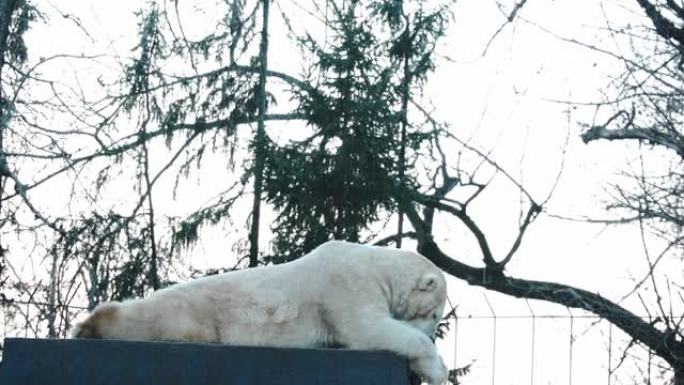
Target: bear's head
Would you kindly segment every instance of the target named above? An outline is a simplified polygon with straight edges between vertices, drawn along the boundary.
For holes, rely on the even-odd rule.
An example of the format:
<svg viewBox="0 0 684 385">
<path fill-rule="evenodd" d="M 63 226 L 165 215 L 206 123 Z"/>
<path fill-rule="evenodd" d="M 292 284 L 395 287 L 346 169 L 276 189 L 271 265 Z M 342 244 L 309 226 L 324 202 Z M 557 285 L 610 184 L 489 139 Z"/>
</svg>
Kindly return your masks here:
<svg viewBox="0 0 684 385">
<path fill-rule="evenodd" d="M 443 314 L 446 300 L 446 281 L 440 270 L 424 272 L 418 276 L 408 294 L 405 298 L 399 317 L 418 329 L 430 337 L 432 337 Z"/>
</svg>

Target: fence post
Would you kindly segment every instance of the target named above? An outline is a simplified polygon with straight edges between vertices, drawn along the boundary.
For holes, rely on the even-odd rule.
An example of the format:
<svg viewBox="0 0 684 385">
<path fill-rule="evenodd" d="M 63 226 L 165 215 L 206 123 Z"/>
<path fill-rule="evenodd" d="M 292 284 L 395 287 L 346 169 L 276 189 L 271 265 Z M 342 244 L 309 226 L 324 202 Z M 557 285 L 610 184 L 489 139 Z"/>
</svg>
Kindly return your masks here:
<svg viewBox="0 0 684 385">
<path fill-rule="evenodd" d="M 608 345 L 608 373 L 607 384 L 609 385 L 611 384 L 612 368 L 612 323 L 609 323 Z"/>
<path fill-rule="evenodd" d="M 653 357 L 653 351 L 652 351 L 649 346 L 648 351 L 648 356 L 647 381 L 647 385 L 651 385 L 651 369 Z M 653 321 L 651 314 L 649 313 L 648 317 L 649 321 L 649 324 L 652 325 L 654 324 Z"/>
<path fill-rule="evenodd" d="M 455 307 L 453 311 L 454 319 L 454 357 L 453 361 L 454 369 L 458 369 L 457 359 L 458 343 L 458 315 L 455 309 Z"/>
<path fill-rule="evenodd" d="M 496 335 L 497 329 L 497 316 L 494 310 L 485 293 L 483 295 L 493 318 L 493 333 L 492 356 L 492 364 L 491 381 L 492 385 L 495 385 L 496 359 L 496 349 L 497 333 Z"/>
<path fill-rule="evenodd" d="M 569 357 L 568 380 L 568 385 L 572 385 L 572 381 L 573 359 L 574 337 L 574 315 L 569 307 L 565 307 L 569 314 L 570 323 L 569 346 Z"/>
<path fill-rule="evenodd" d="M 530 376 L 530 384 L 533 385 L 534 383 L 534 377 L 535 355 L 535 349 L 536 327 L 536 315 L 534 312 L 528 299 L 525 299 L 527 305 L 529 310 L 532 317 L 532 328 L 531 349 L 531 353 Z"/>
</svg>

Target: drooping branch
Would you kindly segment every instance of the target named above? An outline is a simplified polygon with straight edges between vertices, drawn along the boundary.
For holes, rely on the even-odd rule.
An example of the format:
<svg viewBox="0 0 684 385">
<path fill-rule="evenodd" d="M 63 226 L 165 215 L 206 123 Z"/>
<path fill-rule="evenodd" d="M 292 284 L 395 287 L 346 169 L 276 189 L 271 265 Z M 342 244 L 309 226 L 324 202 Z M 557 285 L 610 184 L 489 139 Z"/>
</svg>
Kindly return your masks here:
<svg viewBox="0 0 684 385">
<path fill-rule="evenodd" d="M 29 184 L 24 185 L 24 191 L 27 191 L 40 185 L 51 179 L 57 175 L 71 169 L 76 165 L 89 162 L 97 158 L 110 157 L 116 156 L 139 147 L 144 143 L 149 141 L 154 138 L 166 136 L 170 133 L 169 129 L 163 128 L 153 131 L 149 131 L 142 135 L 137 132 L 129 137 L 123 138 L 119 141 L 90 154 L 66 159 L 67 164 L 36 180 Z M 250 117 L 242 119 L 221 119 L 209 122 L 182 123 L 170 127 L 171 130 L 189 130 L 193 133 L 201 133 L 216 128 L 226 128 L 232 131 L 236 129 L 238 125 L 248 124 L 256 122 L 256 118 Z M 284 121 L 305 119 L 305 115 L 301 113 L 287 113 L 285 114 L 270 114 L 265 116 L 265 121 L 280 120 Z M 6 157 L 18 157 L 35 158 L 35 156 L 28 154 L 7 152 Z M 41 156 L 40 158 L 45 160 L 54 159 L 63 159 L 64 155 L 54 155 L 52 156 Z M 2 197 L 2 201 L 14 198 L 17 194 L 13 194 Z M 134 139 L 127 142 L 126 139 Z"/>
<path fill-rule="evenodd" d="M 11 196 L 19 196 L 35 218 L 56 232 L 61 234 L 65 233 L 63 229 L 58 226 L 55 222 L 50 220 L 39 210 L 35 206 L 29 198 L 27 192 L 27 187 L 20 181 L 15 172 L 12 172 L 9 168 L 1 153 L 0 155 L 0 176 L 4 178 L 9 178 L 14 184 L 15 194 Z M 6 196 L 2 200 L 8 199 Z"/>
<path fill-rule="evenodd" d="M 472 285 L 481 287 L 519 298 L 543 300 L 572 308 L 582 309 L 598 315 L 620 328 L 626 333 L 652 350 L 670 363 L 675 370 L 682 367 L 681 359 L 684 355 L 684 344 L 676 339 L 671 331 L 660 331 L 639 317 L 599 294 L 559 283 L 523 279 L 508 276 L 500 270 L 474 267 L 461 262 L 442 251 L 428 231 L 425 223 L 416 210 L 413 203 L 404 196 L 397 196 L 398 203 L 402 206 L 410 222 L 416 230 L 419 252 L 448 274 L 465 281 Z"/>
<path fill-rule="evenodd" d="M 174 129 L 185 129 L 198 130 L 202 131 L 217 128 L 223 128 L 221 127 L 231 128 L 234 126 L 242 124 L 255 123 L 257 122 L 257 118 L 250 117 L 237 120 L 235 119 L 220 119 L 213 121 L 206 122 L 184 123 L 173 125 L 169 128 Z M 295 112 L 290 113 L 274 114 L 266 114 L 263 119 L 266 121 L 279 121 L 302 120 L 306 118 L 306 114 Z"/>
</svg>

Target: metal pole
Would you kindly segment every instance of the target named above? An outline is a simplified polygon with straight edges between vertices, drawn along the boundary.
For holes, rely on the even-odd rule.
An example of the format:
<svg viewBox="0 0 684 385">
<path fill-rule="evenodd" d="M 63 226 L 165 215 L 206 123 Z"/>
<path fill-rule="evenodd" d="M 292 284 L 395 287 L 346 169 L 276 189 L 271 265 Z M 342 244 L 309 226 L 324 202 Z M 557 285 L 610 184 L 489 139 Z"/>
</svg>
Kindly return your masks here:
<svg viewBox="0 0 684 385">
<path fill-rule="evenodd" d="M 453 360 L 454 369 L 458 369 L 457 358 L 458 337 L 458 316 L 456 312 L 454 310 L 454 362 Z"/>
<path fill-rule="evenodd" d="M 607 384 L 610 385 L 611 383 L 612 367 L 612 324 L 609 324 L 609 328 L 608 355 L 608 373 Z"/>
<path fill-rule="evenodd" d="M 486 295 L 483 292 L 483 295 L 491 313 L 493 318 L 493 327 L 492 360 L 492 364 L 491 381 L 492 385 L 495 385 L 496 359 L 496 346 L 497 334 L 496 336 L 497 328 L 497 316 L 493 308 Z"/>
<path fill-rule="evenodd" d="M 530 384 L 533 385 L 534 383 L 534 377 L 535 355 L 535 348 L 536 326 L 536 315 L 534 312 L 528 299 L 526 299 L 526 303 L 532 317 L 532 330 L 531 349 L 531 353 L 530 376 Z"/>
<path fill-rule="evenodd" d="M 568 380 L 568 385 L 572 385 L 572 381 L 573 359 L 574 337 L 574 316 L 570 308 L 566 308 L 570 317 L 570 324 L 569 347 L 569 357 Z"/>
</svg>

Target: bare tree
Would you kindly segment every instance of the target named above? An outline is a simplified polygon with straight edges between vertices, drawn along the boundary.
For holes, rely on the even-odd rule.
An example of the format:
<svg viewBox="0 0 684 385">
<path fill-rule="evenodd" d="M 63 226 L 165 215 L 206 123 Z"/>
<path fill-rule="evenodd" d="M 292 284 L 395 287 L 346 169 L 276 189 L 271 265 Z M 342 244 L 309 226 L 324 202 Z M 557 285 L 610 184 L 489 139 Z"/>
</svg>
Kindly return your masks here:
<svg viewBox="0 0 684 385">
<path fill-rule="evenodd" d="M 656 297 L 652 305 L 644 303 L 647 312 L 653 315 L 653 322 L 648 322 L 613 300 L 583 289 L 559 283 L 524 279 L 512 276 L 505 269 L 513 260 L 527 230 L 537 216 L 544 212 L 545 202 L 537 200 L 501 166 L 465 142 L 459 141 L 463 147 L 478 154 L 516 187 L 526 199 L 526 208 L 521 215 L 517 235 L 508 250 L 501 255 L 493 254 L 487 234 L 469 212 L 468 208 L 489 185 L 487 180 L 464 170 L 454 172 L 445 156 L 439 169 L 440 177 L 428 192 L 397 188 L 395 196 L 415 230 L 410 236 L 417 238 L 419 250 L 446 272 L 471 284 L 520 298 L 538 299 L 592 312 L 618 327 L 634 340 L 628 346 L 641 345 L 663 359 L 672 368 L 674 385 L 684 384 L 684 341 L 681 306 L 664 305 L 683 300 L 677 293 L 663 293 L 658 286 L 671 284 L 655 276 L 654 269 L 660 259 L 669 252 L 682 248 L 684 239 L 682 235 L 683 213 L 684 139 L 682 128 L 682 50 L 684 13 L 679 5 L 672 1 L 652 2 L 637 0 L 652 24 L 652 35 L 644 35 L 644 26 L 633 26 L 636 31 L 607 25 L 610 33 L 626 33 L 633 41 L 635 36 L 644 36 L 643 40 L 628 47 L 634 51 L 634 58 L 621 54 L 608 54 L 623 61 L 626 71 L 616 82 L 616 91 L 609 100 L 599 105 L 615 110 L 604 123 L 592 125 L 581 137 L 586 143 L 602 139 L 637 141 L 641 144 L 641 163 L 636 173 L 628 174 L 634 183 L 630 186 L 616 186 L 615 200 L 608 207 L 625 215 L 615 223 L 638 222 L 650 226 L 654 233 L 668 242 L 666 250 L 656 258 L 648 256 L 650 269 L 646 279 L 653 287 Z M 464 225 L 479 245 L 483 267 L 462 263 L 459 256 L 445 250 L 434 238 L 434 216 L 437 211 Z M 639 55 L 639 49 L 647 49 L 651 55 Z M 632 293 L 637 292 L 644 282 L 639 282 Z M 582 44 L 587 47 L 606 53 L 588 44 Z M 425 110 L 428 119 L 438 125 Z M 652 40 L 655 34 L 660 40 Z"/>
<path fill-rule="evenodd" d="M 585 143 L 600 141 L 635 142 L 639 145 L 635 152 L 638 160 L 630 170 L 624 170 L 626 184 L 613 186 L 613 199 L 607 204 L 610 210 L 623 212 L 630 221 L 639 223 L 643 238 L 649 233 L 664 241 L 665 247 L 655 254 L 644 241 L 644 252 L 650 270 L 645 278 L 637 282 L 630 294 L 639 294 L 641 288 L 648 285 L 652 289 L 654 305 L 645 309 L 656 318 L 665 346 L 670 349 L 669 356 L 663 356 L 675 371 L 674 384 L 684 384 L 684 357 L 682 351 L 684 332 L 682 325 L 684 298 L 671 292 L 670 286 L 681 287 L 655 271 L 664 258 L 681 257 L 684 249 L 684 120 L 682 91 L 684 87 L 684 30 L 681 26 L 684 21 L 684 9 L 679 1 L 661 1 L 635 0 L 645 15 L 645 24 L 634 26 L 614 26 L 606 19 L 607 28 L 624 49 L 618 54 L 611 54 L 622 62 L 625 70 L 613 87 L 608 87 L 607 100 L 597 105 L 610 112 L 610 117 L 603 122 L 591 125 L 581 136 Z"/>
<path fill-rule="evenodd" d="M 633 182 L 631 187 L 615 187 L 615 200 L 610 207 L 628 211 L 633 219 L 643 221 L 680 251 L 684 251 L 684 195 L 684 116 L 682 109 L 684 99 L 681 95 L 684 88 L 684 31 L 680 26 L 684 19 L 684 10 L 674 1 L 658 1 L 636 0 L 652 26 L 635 26 L 644 38 L 629 46 L 625 55 L 619 56 L 625 69 L 619 86 L 609 89 L 611 99 L 599 105 L 613 113 L 605 122 L 593 125 L 581 135 L 585 143 L 601 140 L 618 141 L 633 141 L 642 144 L 640 164 L 628 175 Z M 634 39 L 632 30 L 621 30 L 608 24 L 609 28 L 618 38 L 629 34 L 629 39 Z M 657 159 L 653 160 L 649 153 L 655 153 Z M 654 52 L 648 56 L 641 51 Z"/>
</svg>

